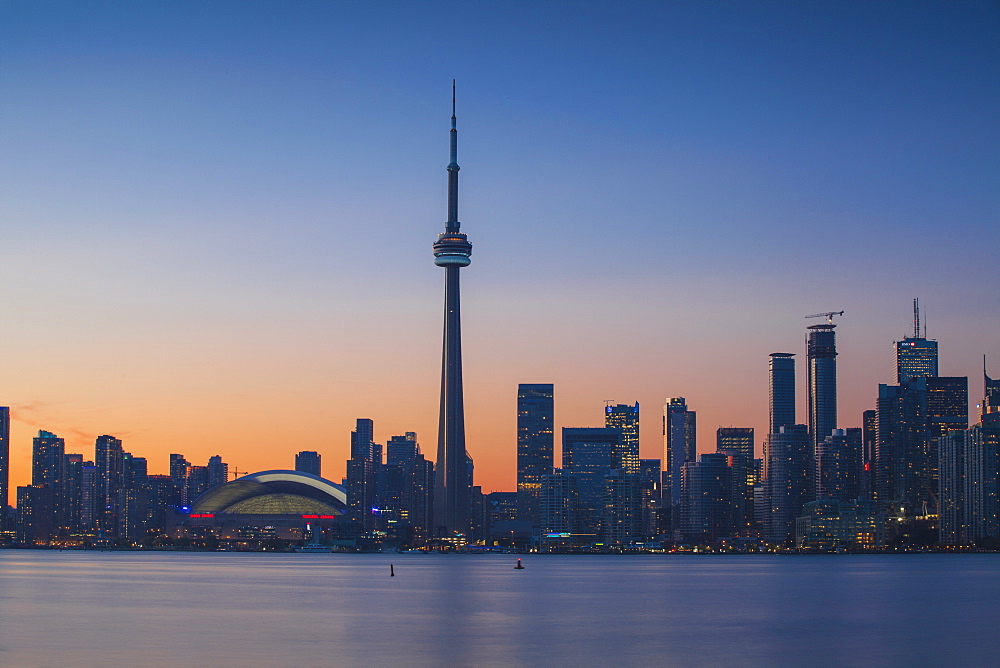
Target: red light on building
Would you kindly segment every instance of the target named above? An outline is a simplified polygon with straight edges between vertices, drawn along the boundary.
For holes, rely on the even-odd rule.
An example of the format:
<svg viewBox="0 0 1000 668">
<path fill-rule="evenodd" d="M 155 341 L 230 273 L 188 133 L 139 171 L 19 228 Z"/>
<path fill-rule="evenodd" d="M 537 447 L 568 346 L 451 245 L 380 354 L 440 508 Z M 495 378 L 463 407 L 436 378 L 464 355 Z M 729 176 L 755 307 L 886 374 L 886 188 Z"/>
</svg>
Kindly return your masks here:
<svg viewBox="0 0 1000 668">
<path fill-rule="evenodd" d="M 317 519 L 321 517 L 319 515 L 309 514 L 305 514 L 300 516 L 304 519 Z"/>
<path fill-rule="evenodd" d="M 214 518 L 214 514 L 192 514 L 188 516 L 191 518 Z"/>
</svg>

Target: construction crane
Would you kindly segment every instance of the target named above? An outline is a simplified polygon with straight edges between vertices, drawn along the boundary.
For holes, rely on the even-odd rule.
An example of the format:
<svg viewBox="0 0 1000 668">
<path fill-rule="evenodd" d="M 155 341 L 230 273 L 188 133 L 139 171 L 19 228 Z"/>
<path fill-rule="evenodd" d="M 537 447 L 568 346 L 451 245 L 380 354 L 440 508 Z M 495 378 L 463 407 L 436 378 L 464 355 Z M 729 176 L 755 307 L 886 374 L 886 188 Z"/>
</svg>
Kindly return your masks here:
<svg viewBox="0 0 1000 668">
<path fill-rule="evenodd" d="M 237 479 L 243 475 L 246 475 L 250 472 L 246 471 L 239 471 L 235 466 L 231 473 L 232 477 L 233 475 L 234 480 Z"/>
<path fill-rule="evenodd" d="M 822 317 L 827 318 L 829 324 L 833 325 L 833 316 L 841 316 L 845 315 L 843 310 L 838 312 L 827 312 L 809 315 L 805 316 L 805 318 L 813 318 Z"/>
</svg>

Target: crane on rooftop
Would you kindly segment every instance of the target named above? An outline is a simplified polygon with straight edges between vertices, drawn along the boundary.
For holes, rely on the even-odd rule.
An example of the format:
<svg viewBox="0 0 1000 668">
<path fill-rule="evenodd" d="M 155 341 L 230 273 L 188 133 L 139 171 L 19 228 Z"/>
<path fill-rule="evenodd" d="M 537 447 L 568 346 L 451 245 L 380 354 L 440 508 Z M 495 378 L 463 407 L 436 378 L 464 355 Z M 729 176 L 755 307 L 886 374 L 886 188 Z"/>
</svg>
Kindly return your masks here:
<svg viewBox="0 0 1000 668">
<path fill-rule="evenodd" d="M 805 316 L 805 318 L 813 318 L 822 317 L 827 318 L 829 324 L 833 325 L 833 316 L 844 316 L 844 311 L 842 310 L 838 312 L 827 312 L 809 315 Z"/>
</svg>

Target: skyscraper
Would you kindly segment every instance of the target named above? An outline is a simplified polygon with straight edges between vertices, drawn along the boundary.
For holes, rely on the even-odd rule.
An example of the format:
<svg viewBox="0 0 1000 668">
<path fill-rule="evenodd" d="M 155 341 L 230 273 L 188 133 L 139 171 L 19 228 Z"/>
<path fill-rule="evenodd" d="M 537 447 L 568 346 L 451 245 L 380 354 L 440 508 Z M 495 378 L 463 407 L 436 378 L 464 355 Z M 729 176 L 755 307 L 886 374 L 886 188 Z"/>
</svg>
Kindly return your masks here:
<svg viewBox="0 0 1000 668">
<path fill-rule="evenodd" d="M 96 492 L 95 497 L 96 511 L 95 520 L 98 529 L 113 534 L 117 529 L 117 520 L 119 512 L 120 494 L 124 487 L 124 456 L 121 440 L 109 435 L 101 435 L 95 440 Z"/>
<path fill-rule="evenodd" d="M 554 463 L 554 439 L 553 426 L 554 404 L 554 389 L 552 384 L 519 384 L 517 399 L 517 513 L 520 520 L 538 523 L 542 476 L 552 474 Z"/>
<path fill-rule="evenodd" d="M 769 370 L 769 393 L 770 423 L 769 433 L 778 433 L 780 427 L 796 424 L 795 387 L 795 365 L 794 354 L 777 352 L 770 355 Z"/>
<path fill-rule="evenodd" d="M 787 543 L 794 539 L 796 517 L 800 515 L 804 504 L 813 500 L 813 456 L 808 428 L 805 424 L 781 426 L 779 432 L 769 435 L 765 454 L 767 471 L 764 488 L 765 501 L 767 505 L 763 519 L 765 537 L 772 542 Z"/>
<path fill-rule="evenodd" d="M 663 438 L 664 442 L 663 473 L 664 479 L 662 492 L 665 505 L 670 509 L 678 510 L 682 500 L 682 482 L 681 477 L 683 465 L 696 459 L 696 412 L 688 410 L 684 397 L 666 398 L 663 416 Z M 680 520 L 679 515 L 675 515 L 672 522 L 675 527 Z"/>
<path fill-rule="evenodd" d="M 630 474 L 637 474 L 639 470 L 639 426 L 640 408 L 637 401 L 634 405 L 608 405 L 605 409 L 605 426 L 609 428 L 616 428 L 622 433 L 619 456 L 621 460 L 623 469 Z"/>
<path fill-rule="evenodd" d="M 381 444 L 375 444 L 373 420 L 359 417 L 356 422 L 356 430 L 351 433 L 351 458 L 347 463 L 347 495 L 348 517 L 364 531 L 374 530 L 376 524 L 373 512 L 377 497 L 377 479 L 382 460 Z"/>
<path fill-rule="evenodd" d="M 914 299 L 914 332 L 912 337 L 908 336 L 901 341 L 894 341 L 896 384 L 900 385 L 905 383 L 912 378 L 920 376 L 931 376 L 936 377 L 938 373 L 938 342 L 920 336 L 920 320 L 918 299 Z"/>
<path fill-rule="evenodd" d="M 436 266 L 445 267 L 445 307 L 440 411 L 434 501 L 435 507 L 434 522 L 442 536 L 469 533 L 471 521 L 469 458 L 466 454 L 462 365 L 459 269 L 469 265 L 472 248 L 465 234 L 460 232 L 458 213 L 457 125 L 453 81 L 453 91 L 450 139 L 450 161 L 447 167 L 448 177 L 448 196 L 446 229 L 433 246 Z"/>
<path fill-rule="evenodd" d="M 605 478 L 610 472 L 622 468 L 619 456 L 620 433 L 617 429 L 601 428 L 564 428 L 562 430 L 562 461 L 565 472 L 575 475 L 579 497 L 579 521 L 581 530 L 585 533 L 599 534 L 600 530 L 606 493 Z"/>
<path fill-rule="evenodd" d="M 6 515 L 6 507 L 9 502 L 9 435 L 10 419 L 8 407 L 0 407 L 0 513 L 3 513 L 3 517 L 0 517 L 0 525 L 3 525 L 3 519 Z"/>
<path fill-rule="evenodd" d="M 835 328 L 831 318 L 829 323 L 810 326 L 807 341 L 809 409 L 809 428 L 813 446 L 832 433 L 837 426 L 837 382 Z"/>
</svg>

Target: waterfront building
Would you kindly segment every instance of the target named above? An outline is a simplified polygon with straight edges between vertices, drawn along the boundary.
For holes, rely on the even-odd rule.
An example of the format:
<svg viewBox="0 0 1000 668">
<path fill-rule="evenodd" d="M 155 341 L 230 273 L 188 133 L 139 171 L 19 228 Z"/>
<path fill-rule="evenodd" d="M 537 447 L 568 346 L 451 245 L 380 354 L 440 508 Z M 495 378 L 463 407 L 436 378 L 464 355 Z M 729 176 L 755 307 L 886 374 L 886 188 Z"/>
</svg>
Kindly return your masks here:
<svg viewBox="0 0 1000 668">
<path fill-rule="evenodd" d="M 861 497 L 862 447 L 862 431 L 859 427 L 848 429 L 835 429 L 832 434 L 816 445 L 815 454 L 815 483 L 816 487 L 815 498 L 821 500 L 853 501 Z"/>
<path fill-rule="evenodd" d="M 619 458 L 623 469 L 632 474 L 637 474 L 639 470 L 639 427 L 640 409 L 638 401 L 633 405 L 625 405 L 621 404 L 605 406 L 605 427 L 618 429 L 621 433 Z"/>
<path fill-rule="evenodd" d="M 971 542 L 969 529 L 967 495 L 969 489 L 967 485 L 968 430 L 951 430 L 940 439 L 938 445 L 939 479 L 939 541 L 945 545 L 966 545 Z"/>
<path fill-rule="evenodd" d="M 684 542 L 696 544 L 711 544 L 721 539 L 734 536 L 736 527 L 734 519 L 733 496 L 733 469 L 730 465 L 730 457 L 724 453 L 707 453 L 701 455 L 698 461 L 686 462 L 682 469 L 683 495 L 681 509 L 680 534 Z"/>
<path fill-rule="evenodd" d="M 965 522 L 968 528 L 968 538 L 975 542 L 981 542 L 985 539 L 991 539 L 992 543 L 982 543 L 997 546 L 997 540 L 1000 536 L 1000 412 L 993 412 L 983 416 L 982 420 L 967 431 L 967 450 L 965 484 L 966 518 Z"/>
<path fill-rule="evenodd" d="M 9 503 L 9 481 L 10 449 L 9 445 L 10 435 L 10 418 L 9 407 L 0 406 L 0 514 L 0 529 L 5 528 L 4 525 L 7 514 L 7 507 Z"/>
<path fill-rule="evenodd" d="M 348 519 L 356 524 L 360 531 L 373 531 L 377 524 L 377 481 L 382 461 L 381 445 L 375 442 L 373 420 L 359 417 L 356 422 L 356 429 L 351 434 L 351 457 L 347 464 L 347 491 Z"/>
<path fill-rule="evenodd" d="M 518 519 L 535 524 L 539 522 L 539 508 L 542 476 L 550 474 L 554 466 L 554 385 L 550 384 L 519 384 L 517 398 L 517 497 Z"/>
<path fill-rule="evenodd" d="M 617 429 L 603 428 L 562 428 L 562 461 L 565 472 L 575 475 L 578 495 L 578 524 L 581 532 L 599 534 L 606 490 L 605 477 L 613 470 L 621 468 L 620 451 L 621 434 Z"/>
<path fill-rule="evenodd" d="M 611 546 L 621 546 L 643 536 L 641 529 L 641 512 L 639 486 L 639 475 L 621 467 L 607 472 L 605 479 L 603 514 L 600 521 L 600 535 L 605 544 Z"/>
<path fill-rule="evenodd" d="M 313 474 L 311 475 L 321 476 L 321 455 L 315 451 L 301 451 L 295 455 L 295 470 Z"/>
<path fill-rule="evenodd" d="M 679 510 L 682 500 L 682 470 L 685 463 L 696 460 L 696 412 L 688 409 L 685 398 L 681 397 L 666 398 L 663 413 L 663 443 L 664 447 L 663 466 L 663 496 L 665 509 L 670 515 L 669 524 L 674 529 L 678 529 L 680 522 Z"/>
<path fill-rule="evenodd" d="M 434 484 L 434 466 L 422 455 L 415 432 L 407 432 L 403 435 L 392 436 L 386 446 L 386 462 L 381 468 L 377 516 L 381 527 L 400 539 L 408 546 L 421 546 L 430 536 L 432 529 L 432 496 Z"/>
<path fill-rule="evenodd" d="M 540 516 L 540 531 L 537 538 L 537 544 L 540 551 L 545 552 L 558 551 L 565 548 L 596 540 L 597 536 L 596 532 L 581 536 L 579 515 L 580 503 L 577 476 L 562 469 L 555 469 L 552 474 L 543 475 L 539 506 Z"/>
<path fill-rule="evenodd" d="M 68 499 L 65 492 L 65 461 L 64 440 L 50 432 L 40 430 L 33 440 L 32 459 L 32 487 L 47 490 L 46 492 L 25 492 L 33 505 L 31 521 L 40 522 L 39 526 L 46 529 L 36 529 L 34 533 L 36 539 L 47 540 L 43 532 L 48 531 L 48 538 L 59 534 L 65 525 L 68 513 Z M 41 512 L 48 512 L 52 515 L 47 518 L 41 518 Z"/>
<path fill-rule="evenodd" d="M 173 538 L 185 538 L 201 544 L 217 545 L 224 544 L 233 549 L 259 547 L 270 539 L 305 540 L 307 524 L 313 536 L 329 540 L 340 540 L 345 545 L 355 545 L 355 540 L 343 537 L 340 519 L 346 510 L 347 494 L 343 486 L 307 473 L 287 470 L 275 470 L 250 474 L 216 487 L 200 497 L 188 513 L 173 513 L 167 531 Z"/>
<path fill-rule="evenodd" d="M 835 326 L 832 322 L 808 327 L 807 347 L 808 373 L 809 426 L 813 447 L 833 432 L 837 425 L 837 375 Z"/>
<path fill-rule="evenodd" d="M 664 530 L 660 524 L 662 507 L 661 491 L 662 481 L 661 461 L 657 459 L 640 459 L 640 468 L 638 485 L 639 489 L 641 519 L 640 520 L 640 532 L 646 538 L 658 535 Z"/>
<path fill-rule="evenodd" d="M 776 352 L 769 355 L 769 433 L 778 433 L 780 427 L 796 424 L 795 362 L 793 353 Z"/>
<path fill-rule="evenodd" d="M 796 519 L 796 535 L 795 546 L 800 549 L 824 551 L 843 549 L 858 550 L 874 549 L 877 543 L 876 508 L 874 502 L 862 500 L 846 501 L 827 499 L 821 499 L 804 504 L 801 516 Z"/>
<path fill-rule="evenodd" d="M 472 248 L 465 233 L 461 233 L 458 215 L 458 178 L 460 169 L 457 160 L 457 128 L 453 85 L 453 91 L 450 142 L 450 161 L 447 167 L 448 179 L 447 219 L 445 232 L 439 235 L 433 247 L 436 265 L 445 268 L 445 310 L 440 410 L 436 472 L 434 520 L 441 538 L 468 534 L 471 527 L 471 512 L 470 489 L 473 483 L 469 473 L 469 457 L 466 451 L 465 435 L 460 306 L 460 269 L 469 265 Z"/>
<path fill-rule="evenodd" d="M 765 455 L 767 464 L 764 491 L 766 506 L 764 517 L 764 535 L 767 540 L 779 543 L 790 543 L 794 540 L 796 518 L 800 516 L 804 504 L 813 500 L 814 487 L 813 478 L 814 467 L 809 428 L 805 425 L 781 426 L 778 433 L 772 434 L 767 438 Z"/>
<path fill-rule="evenodd" d="M 66 514 L 63 527 L 67 533 L 79 533 L 82 528 L 82 494 L 84 457 L 80 454 L 66 453 L 64 457 L 64 481 L 63 492 L 65 499 L 64 505 Z"/>
<path fill-rule="evenodd" d="M 880 385 L 876 411 L 876 491 L 881 510 L 888 515 L 891 507 L 897 515 L 900 509 L 911 517 L 937 515 L 938 481 L 938 442 L 949 430 L 968 428 L 968 379 L 964 377 L 943 377 L 917 376 L 902 385 Z"/>
<path fill-rule="evenodd" d="M 16 492 L 17 513 L 16 530 L 16 542 L 27 545 L 48 545 L 56 532 L 56 525 L 54 524 L 55 510 L 54 506 L 55 498 L 54 490 L 50 487 L 35 484 L 26 486 L 18 486 Z"/>
<path fill-rule="evenodd" d="M 97 478 L 96 499 L 96 529 L 109 535 L 115 535 L 118 522 L 120 495 L 124 487 L 124 454 L 121 440 L 109 435 L 100 435 L 95 442 L 95 462 Z"/>
<path fill-rule="evenodd" d="M 863 411 L 862 420 L 862 460 L 861 483 L 861 498 L 872 500 L 876 498 L 876 472 L 875 468 L 877 436 L 877 413 L 875 409 Z"/>
<path fill-rule="evenodd" d="M 80 479 L 80 527 L 82 531 L 90 533 L 96 531 L 97 513 L 97 470 L 93 461 L 86 461 L 81 464 Z"/>
</svg>

